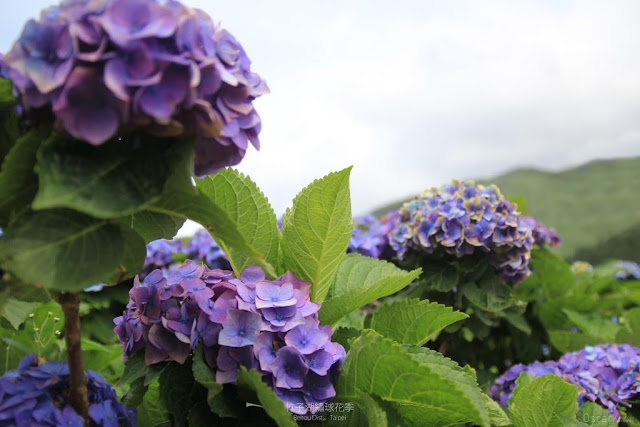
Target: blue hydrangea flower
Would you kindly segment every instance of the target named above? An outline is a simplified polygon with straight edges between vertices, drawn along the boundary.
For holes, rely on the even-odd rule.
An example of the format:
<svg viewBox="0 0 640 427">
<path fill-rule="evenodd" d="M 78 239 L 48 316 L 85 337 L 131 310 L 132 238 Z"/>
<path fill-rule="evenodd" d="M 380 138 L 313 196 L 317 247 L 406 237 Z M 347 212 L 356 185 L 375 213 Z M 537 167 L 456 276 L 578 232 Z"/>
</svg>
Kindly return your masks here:
<svg viewBox="0 0 640 427">
<path fill-rule="evenodd" d="M 69 372 L 67 363 L 46 362 L 34 355 L 28 355 L 19 364 L 18 369 L 7 371 L 0 379 L 0 425 L 21 425 L 25 426 L 48 425 L 73 426 L 82 427 L 84 423 L 82 417 L 76 413 L 68 400 Z M 86 373 L 89 405 L 89 415 L 92 425 L 108 427 L 115 426 L 136 426 L 136 412 L 120 403 L 114 390 L 99 374 L 90 371 Z"/>
<path fill-rule="evenodd" d="M 489 263 L 505 282 L 515 284 L 525 279 L 530 273 L 529 263 L 534 242 L 533 231 L 523 219 L 514 205 L 504 198 L 497 187 L 477 185 L 471 181 L 465 182 L 453 181 L 437 189 L 428 189 L 415 199 L 404 204 L 400 209 L 394 226 L 388 236 L 390 246 L 395 250 L 398 258 L 402 259 L 411 251 L 420 251 L 428 254 L 441 253 L 459 258 L 476 253 L 486 253 Z"/>
<path fill-rule="evenodd" d="M 620 261 L 618 264 L 619 270 L 614 277 L 617 280 L 640 280 L 640 265 L 632 261 Z"/>
<path fill-rule="evenodd" d="M 355 252 L 367 256 L 380 259 L 390 259 L 394 254 L 389 243 L 389 239 L 388 235 L 395 226 L 400 216 L 399 211 L 394 211 L 379 219 L 375 218 L 372 214 L 354 218 L 354 227 L 347 252 Z"/>
<path fill-rule="evenodd" d="M 508 401 L 515 387 L 515 382 L 519 375 L 523 372 L 535 377 L 550 374 L 562 377 L 565 381 L 578 385 L 579 395 L 578 401 L 580 405 L 587 401 L 595 402 L 606 408 L 619 421 L 621 407 L 629 407 L 640 390 L 640 348 L 625 344 L 603 344 L 595 346 L 588 346 L 579 351 L 565 354 L 557 361 L 535 362 L 528 366 L 516 365 L 512 367 L 495 381 L 489 390 L 490 396 L 504 406 L 508 407 Z"/>
<path fill-rule="evenodd" d="M 179 267 L 183 259 L 187 258 L 196 262 L 204 262 L 210 269 L 226 270 L 230 270 L 231 266 L 223 251 L 217 245 L 206 230 L 200 229 L 185 243 L 177 239 L 171 240 L 161 239 L 150 242 L 146 247 L 147 253 L 144 266 L 139 273 L 141 279 L 152 271 L 158 269 L 173 271 Z"/>
<path fill-rule="evenodd" d="M 173 0 L 88 0 L 84 1 L 65 1 L 42 12 L 39 20 L 30 20 L 11 49 L 2 59 L 2 70 L 12 82 L 26 114 L 42 108 L 51 113 L 56 126 L 78 139 L 93 145 L 100 145 L 117 136 L 125 138 L 130 132 L 139 131 L 159 137 L 196 138 L 194 170 L 198 176 L 214 173 L 226 166 L 239 164 L 250 144 L 259 149 L 260 118 L 253 106 L 254 99 L 269 92 L 267 85 L 251 68 L 251 62 L 241 45 L 229 32 L 214 24 L 210 17 L 200 10 L 193 10 Z"/>
</svg>

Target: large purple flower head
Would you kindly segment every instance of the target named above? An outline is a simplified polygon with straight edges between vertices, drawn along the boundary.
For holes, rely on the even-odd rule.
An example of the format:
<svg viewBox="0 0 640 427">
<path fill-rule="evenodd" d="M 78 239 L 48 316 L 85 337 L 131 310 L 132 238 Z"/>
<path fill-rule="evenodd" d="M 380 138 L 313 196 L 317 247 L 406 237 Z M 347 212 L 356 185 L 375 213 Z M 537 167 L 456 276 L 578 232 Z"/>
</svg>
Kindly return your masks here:
<svg viewBox="0 0 640 427">
<path fill-rule="evenodd" d="M 84 425 L 82 417 L 76 413 L 68 399 L 69 391 L 69 369 L 66 363 L 45 362 L 34 355 L 28 355 L 20 362 L 18 369 L 7 371 L 0 379 L 0 425 L 65 425 L 81 427 Z M 98 373 L 86 371 L 89 407 L 89 414 L 91 425 L 102 426 L 136 426 L 136 412 L 120 403 L 114 390 Z"/>
<path fill-rule="evenodd" d="M 454 256 L 458 258 L 480 252 L 487 253 L 489 262 L 496 272 L 508 283 L 515 284 L 525 279 L 530 273 L 529 264 L 534 241 L 531 229 L 522 222 L 522 217 L 514 205 L 504 198 L 497 187 L 477 185 L 471 181 L 465 182 L 454 181 L 439 188 L 429 189 L 413 200 L 404 204 L 399 211 L 399 218 L 389 236 L 390 245 L 397 253 L 398 258 L 402 259 L 410 251 L 422 251 L 428 254 L 442 253 Z"/>
<path fill-rule="evenodd" d="M 26 24 L 20 37 L 2 60 L 2 68 L 13 84 L 25 112 L 44 108 L 53 113 L 57 126 L 76 138 L 94 145 L 100 145 L 115 137 L 138 131 L 161 137 L 196 138 L 195 174 L 200 176 L 213 173 L 224 167 L 240 163 L 250 143 L 258 150 L 261 121 L 252 103 L 255 98 L 269 92 L 266 84 L 251 68 L 251 62 L 238 42 L 229 32 L 214 24 L 210 17 L 201 10 L 187 8 L 176 1 L 148 0 L 64 0 L 60 5 L 45 9 L 38 20 L 31 20 Z"/>
<path fill-rule="evenodd" d="M 562 377 L 565 381 L 578 385 L 579 395 L 578 401 L 580 405 L 587 401 L 595 402 L 606 408 L 619 421 L 621 406 L 629 407 L 640 390 L 640 349 L 626 344 L 604 344 L 595 346 L 588 346 L 579 351 L 563 355 L 557 362 L 549 361 L 543 363 L 537 362 L 527 366 L 521 365 L 515 365 L 496 380 L 489 390 L 490 396 L 502 405 L 506 407 L 515 387 L 515 382 L 519 375 L 523 372 L 535 377 L 550 374 Z"/>
<path fill-rule="evenodd" d="M 223 384 L 236 382 L 238 368 L 256 369 L 263 374 L 263 378 L 294 412 L 298 406 L 310 407 L 335 397 L 334 385 L 347 353 L 341 345 L 331 341 L 332 333 L 330 327 L 320 325 L 317 315 L 320 305 L 310 301 L 311 285 L 289 272 L 274 280 L 268 280 L 263 270 L 257 266 L 248 266 L 237 279 L 230 271 L 209 268 L 191 261 L 186 261 L 177 268 L 152 271 L 142 282 L 136 277 L 127 312 L 114 320 L 125 358 L 138 350 L 144 351 L 147 365 L 167 361 L 184 363 L 194 349 L 200 344 L 203 348 L 205 361 L 215 372 L 216 381 Z"/>
</svg>

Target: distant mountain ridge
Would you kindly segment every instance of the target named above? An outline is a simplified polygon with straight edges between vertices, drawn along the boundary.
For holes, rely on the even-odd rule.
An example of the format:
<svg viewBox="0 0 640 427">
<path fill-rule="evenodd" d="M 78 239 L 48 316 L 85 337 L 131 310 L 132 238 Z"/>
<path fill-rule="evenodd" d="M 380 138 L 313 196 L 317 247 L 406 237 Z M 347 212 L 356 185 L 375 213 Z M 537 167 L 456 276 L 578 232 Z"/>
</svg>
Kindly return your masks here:
<svg viewBox="0 0 640 427">
<path fill-rule="evenodd" d="M 595 263 L 605 261 L 611 258 L 624 258 L 640 261 L 640 157 L 591 161 L 577 167 L 557 172 L 544 171 L 532 168 L 517 169 L 490 179 L 478 179 L 479 183 L 487 184 L 494 183 L 508 196 L 523 196 L 526 200 L 526 214 L 533 216 L 549 226 L 556 228 L 563 241 L 563 245 L 557 249 L 558 254 L 570 260 L 580 259 Z M 378 209 L 374 213 L 381 215 L 400 206 L 403 202 L 397 202 Z"/>
</svg>

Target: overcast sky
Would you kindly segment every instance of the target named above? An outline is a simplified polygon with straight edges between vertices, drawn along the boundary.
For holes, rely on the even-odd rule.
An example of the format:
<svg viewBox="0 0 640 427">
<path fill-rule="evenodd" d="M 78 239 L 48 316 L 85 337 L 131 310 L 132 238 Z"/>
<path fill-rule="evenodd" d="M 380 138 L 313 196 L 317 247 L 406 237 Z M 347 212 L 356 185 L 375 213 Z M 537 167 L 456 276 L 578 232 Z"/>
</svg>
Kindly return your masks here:
<svg viewBox="0 0 640 427">
<path fill-rule="evenodd" d="M 203 9 L 235 35 L 253 60 L 253 68 L 267 80 L 272 93 L 255 101 L 263 122 L 261 152 L 250 151 L 239 169 L 251 176 L 270 199 L 278 214 L 282 213 L 296 193 L 309 182 L 329 172 L 354 164 L 351 185 L 354 213 L 360 213 L 454 178 L 488 177 L 524 165 L 556 170 L 598 158 L 640 155 L 640 1 L 579 0 L 515 1 L 416 1 L 208 0 L 184 0 L 187 5 Z M 0 50 L 6 52 L 26 20 L 51 1 L 45 0 L 7 1 L 0 16 Z"/>
</svg>

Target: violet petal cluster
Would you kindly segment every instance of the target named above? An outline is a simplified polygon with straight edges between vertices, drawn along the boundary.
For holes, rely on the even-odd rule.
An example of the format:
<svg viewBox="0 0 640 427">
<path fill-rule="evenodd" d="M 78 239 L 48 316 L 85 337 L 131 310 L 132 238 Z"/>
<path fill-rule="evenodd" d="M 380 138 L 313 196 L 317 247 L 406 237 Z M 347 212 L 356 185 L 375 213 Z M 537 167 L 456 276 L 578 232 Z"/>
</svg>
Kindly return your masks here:
<svg viewBox="0 0 640 427">
<path fill-rule="evenodd" d="M 614 278 L 616 280 L 640 280 L 640 265 L 632 261 L 620 261 L 616 266 L 620 269 L 615 273 Z"/>
<path fill-rule="evenodd" d="M 516 386 L 515 382 L 521 373 L 525 372 L 534 377 L 550 374 L 558 376 L 568 382 L 578 386 L 580 406 L 587 401 L 595 402 L 606 408 L 618 421 L 620 417 L 620 406 L 631 406 L 630 401 L 640 392 L 640 348 L 625 344 L 603 344 L 595 346 L 588 346 L 579 351 L 563 355 L 558 361 L 536 362 L 526 366 L 519 364 L 512 367 L 496 380 L 489 390 L 489 395 L 503 406 L 507 408 L 509 399 Z"/>
<path fill-rule="evenodd" d="M 261 121 L 252 104 L 255 98 L 268 92 L 267 84 L 251 69 L 251 62 L 240 44 L 228 31 L 214 24 L 210 17 L 201 10 L 188 8 L 177 1 L 145 0 L 63 0 L 60 4 L 44 10 L 39 19 L 27 22 L 20 37 L 2 60 L 4 70 L 13 84 L 26 112 L 42 108 L 52 112 L 58 126 L 76 138 L 98 146 L 113 138 L 137 129 L 161 137 L 196 137 L 195 173 L 199 176 L 215 173 L 223 167 L 238 164 L 244 156 L 250 143 L 258 150 Z"/>
<path fill-rule="evenodd" d="M 520 223 L 531 229 L 535 244 L 542 247 L 543 246 L 555 247 L 559 246 L 562 242 L 555 229 L 546 226 L 535 218 L 528 216 L 523 216 Z"/>
<path fill-rule="evenodd" d="M 125 359 L 136 351 L 145 351 L 145 361 L 149 365 L 165 361 L 184 363 L 197 345 L 203 345 L 205 361 L 215 371 L 216 381 L 222 384 L 236 382 L 238 368 L 256 369 L 263 374 L 263 379 L 285 403 L 292 412 L 304 413 L 335 396 L 334 384 L 347 354 L 342 346 L 331 341 L 332 333 L 330 326 L 320 326 L 317 315 L 320 305 L 310 301 L 310 285 L 288 272 L 275 280 L 267 280 L 262 269 L 256 266 L 247 267 L 238 279 L 231 271 L 210 268 L 187 260 L 182 266 L 171 271 L 154 270 L 142 280 L 136 277 L 130 293 L 130 302 L 122 316 L 113 320 L 116 325 L 114 331 L 121 342 Z"/>
<path fill-rule="evenodd" d="M 25 357 L 19 364 L 18 369 L 7 371 L 0 379 L 0 425 L 39 426 L 50 425 L 84 427 L 83 419 L 73 408 L 68 400 L 69 372 L 67 363 L 53 362 L 46 362 L 33 354 Z M 98 374 L 92 371 L 86 372 L 89 404 L 89 415 L 93 425 L 109 427 L 116 426 L 136 426 L 136 412 L 120 403 L 113 388 Z"/>
<path fill-rule="evenodd" d="M 379 219 L 372 215 L 366 215 L 354 218 L 354 227 L 347 251 L 356 253 L 378 259 L 389 259 L 395 254 L 389 243 L 389 234 L 393 229 L 400 216 L 399 211 L 393 211 Z"/>
<path fill-rule="evenodd" d="M 161 239 L 150 242 L 146 247 L 146 256 L 145 263 L 139 274 L 141 279 L 154 270 L 159 269 L 170 271 L 179 267 L 180 262 L 175 259 L 183 259 L 187 258 L 199 262 L 203 262 L 210 268 L 226 270 L 231 269 L 230 263 L 224 253 L 205 229 L 200 229 L 185 243 L 179 239 L 169 240 Z"/>
<path fill-rule="evenodd" d="M 529 266 L 534 239 L 531 229 L 522 221 L 522 217 L 514 205 L 507 200 L 494 185 L 489 186 L 475 185 L 474 181 L 462 182 L 454 181 L 438 188 L 428 189 L 415 199 L 404 204 L 399 211 L 400 216 L 389 236 L 390 245 L 397 253 L 398 258 L 402 259 L 409 251 L 415 250 L 429 253 L 442 252 L 459 258 L 479 252 L 487 253 L 489 262 L 504 281 L 513 284 L 521 282 L 531 273 Z"/>
</svg>

